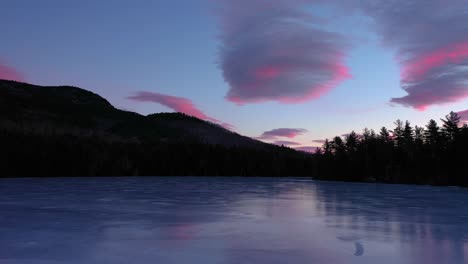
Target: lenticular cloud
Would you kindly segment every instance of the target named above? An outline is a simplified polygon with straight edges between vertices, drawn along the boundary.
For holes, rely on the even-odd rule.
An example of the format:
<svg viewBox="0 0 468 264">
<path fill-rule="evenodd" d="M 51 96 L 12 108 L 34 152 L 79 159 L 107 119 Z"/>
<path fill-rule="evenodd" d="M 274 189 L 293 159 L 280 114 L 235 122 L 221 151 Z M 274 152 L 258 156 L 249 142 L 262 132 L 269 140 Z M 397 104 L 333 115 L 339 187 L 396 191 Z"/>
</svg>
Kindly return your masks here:
<svg viewBox="0 0 468 264">
<path fill-rule="evenodd" d="M 391 0 L 382 1 L 368 0 L 350 0 L 345 2 L 336 0 L 235 0 L 218 0 L 221 26 L 220 64 L 224 77 L 230 87 L 226 99 L 240 104 L 262 101 L 275 101 L 289 103 L 303 102 L 319 97 L 349 77 L 348 69 L 343 63 L 348 49 L 347 40 L 339 34 L 321 29 L 323 25 L 317 25 L 317 19 L 306 10 L 317 7 L 315 4 L 339 6 L 345 10 L 359 10 L 372 21 L 375 31 L 381 36 L 383 44 L 396 52 L 396 57 L 401 67 L 401 86 L 407 94 L 390 100 L 394 103 L 423 110 L 432 105 L 451 103 L 468 98 L 468 2 L 464 0 Z"/>
<path fill-rule="evenodd" d="M 383 42 L 386 46 L 396 49 L 398 60 L 402 67 L 401 76 L 401 86 L 408 93 L 404 97 L 392 98 L 392 102 L 422 110 L 431 105 L 455 102 L 468 97 L 468 2 L 464 0 L 390 0 L 386 1 L 360 1 L 358 6 L 363 9 L 365 14 L 370 16 L 373 20 L 378 33 L 382 36 Z"/>
<path fill-rule="evenodd" d="M 274 141 L 273 144 L 281 146 L 281 145 L 288 146 L 298 146 L 302 144 L 295 142 L 291 141 L 287 141 L 277 140 L 279 141 Z"/>
<path fill-rule="evenodd" d="M 220 64 L 225 81 L 229 84 L 230 88 L 226 97 L 230 101 L 241 104 L 263 101 L 276 101 L 286 103 L 297 103 L 317 98 L 338 85 L 349 77 L 348 68 L 343 64 L 348 46 L 343 36 L 313 27 L 317 20 L 301 8 L 306 1 L 300 0 L 281 0 L 277 1 L 261 0 L 223 0 L 219 2 L 219 14 L 222 24 L 221 31 Z"/>
<path fill-rule="evenodd" d="M 263 132 L 257 139 L 262 140 L 269 140 L 274 139 L 280 137 L 291 138 L 289 139 L 294 138 L 308 132 L 306 129 L 300 128 L 279 128 L 275 129 Z"/>
</svg>

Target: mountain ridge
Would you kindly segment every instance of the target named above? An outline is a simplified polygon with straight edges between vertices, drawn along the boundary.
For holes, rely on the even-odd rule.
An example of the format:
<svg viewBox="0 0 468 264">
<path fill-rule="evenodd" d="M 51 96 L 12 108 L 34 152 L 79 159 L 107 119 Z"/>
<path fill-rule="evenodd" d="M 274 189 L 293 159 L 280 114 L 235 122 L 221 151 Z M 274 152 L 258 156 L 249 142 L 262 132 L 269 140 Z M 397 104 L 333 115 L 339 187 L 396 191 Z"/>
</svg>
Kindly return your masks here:
<svg viewBox="0 0 468 264">
<path fill-rule="evenodd" d="M 28 132 L 51 133 L 46 127 L 60 134 L 72 133 L 78 136 L 93 134 L 99 134 L 123 141 L 161 141 L 173 143 L 193 142 L 230 147 L 240 146 L 265 149 L 278 147 L 278 146 L 262 142 L 231 131 L 217 124 L 181 113 L 156 113 L 144 115 L 115 108 L 106 99 L 95 93 L 84 89 L 72 86 L 42 86 L 13 81 L 0 80 L 0 119 L 0 126 L 4 129 L 12 129 L 19 126 Z"/>
</svg>

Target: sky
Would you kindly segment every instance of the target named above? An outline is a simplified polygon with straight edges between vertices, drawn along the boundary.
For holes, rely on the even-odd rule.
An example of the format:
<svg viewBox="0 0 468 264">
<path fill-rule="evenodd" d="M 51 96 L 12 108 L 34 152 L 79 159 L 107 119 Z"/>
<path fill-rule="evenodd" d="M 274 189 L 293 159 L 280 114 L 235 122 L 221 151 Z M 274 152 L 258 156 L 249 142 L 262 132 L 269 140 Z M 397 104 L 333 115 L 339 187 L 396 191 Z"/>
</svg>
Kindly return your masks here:
<svg viewBox="0 0 468 264">
<path fill-rule="evenodd" d="M 238 133 L 272 143 L 308 150 L 321 145 L 324 139 L 354 131 L 359 132 L 366 127 L 378 131 L 382 125 L 392 129 L 395 119 L 409 120 L 415 125 L 424 126 L 430 118 L 437 120 L 452 111 L 458 112 L 468 123 L 468 4 L 467 0 L 253 0 L 123 0 L 105 1 L 83 0 L 0 0 L 2 14 L 0 50 L 0 79 L 9 79 L 41 85 L 73 85 L 98 93 L 118 108 L 143 114 L 179 111 L 219 124 Z"/>
</svg>

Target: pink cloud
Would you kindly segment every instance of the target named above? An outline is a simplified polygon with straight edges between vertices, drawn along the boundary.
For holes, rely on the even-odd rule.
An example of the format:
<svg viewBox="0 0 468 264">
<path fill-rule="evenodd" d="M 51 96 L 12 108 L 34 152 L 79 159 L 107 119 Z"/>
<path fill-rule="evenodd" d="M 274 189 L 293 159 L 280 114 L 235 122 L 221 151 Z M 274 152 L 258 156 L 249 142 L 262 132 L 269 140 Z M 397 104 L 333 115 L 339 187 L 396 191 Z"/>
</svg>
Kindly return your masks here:
<svg viewBox="0 0 468 264">
<path fill-rule="evenodd" d="M 423 78 L 425 74 L 429 73 L 429 71 L 442 65 L 449 64 L 459 64 L 468 58 L 468 41 L 466 42 L 451 44 L 438 50 L 424 54 L 420 57 L 406 63 L 403 68 L 402 73 L 402 79 L 408 82 L 411 81 L 416 81 L 419 79 Z"/>
<path fill-rule="evenodd" d="M 460 121 L 463 123 L 464 123 L 468 124 L 468 110 L 464 110 L 466 111 L 461 111 L 456 113 L 461 117 Z"/>
<path fill-rule="evenodd" d="M 380 34 L 384 45 L 397 51 L 397 60 L 401 65 L 401 86 L 408 94 L 404 96 L 391 99 L 391 102 L 414 108 L 422 111 L 433 105 L 447 104 L 459 101 L 468 97 L 468 33 L 468 25 L 467 21 L 468 7 L 466 0 L 447 0 L 443 1 L 437 0 L 400 0 L 378 1 L 365 0 L 363 1 L 355 1 L 355 5 L 372 18 L 376 31 Z"/>
<path fill-rule="evenodd" d="M 467 42 L 451 44 L 435 51 L 424 54 L 417 58 L 405 64 L 402 71 L 402 80 L 408 95 L 401 98 L 394 98 L 391 102 L 413 107 L 421 111 L 426 110 L 428 106 L 435 104 L 446 104 L 459 101 L 468 97 L 468 40 Z"/>
<path fill-rule="evenodd" d="M 255 75 L 256 73 L 256 78 L 261 79 L 270 79 L 278 77 L 282 72 L 282 70 L 278 67 L 269 66 L 265 66 L 265 67 L 257 69 Z"/>
<path fill-rule="evenodd" d="M 278 140 L 280 141 L 275 141 L 272 143 L 276 145 L 293 146 L 297 146 L 301 145 L 300 143 L 289 141 L 284 141 Z"/>
<path fill-rule="evenodd" d="M 319 147 L 309 146 L 302 146 L 304 147 L 299 147 L 293 148 L 296 150 L 306 152 L 314 153 L 318 148 Z"/>
<path fill-rule="evenodd" d="M 8 80 L 12 80 L 21 82 L 24 81 L 24 77 L 20 72 L 15 69 L 10 67 L 3 64 L 0 64 L 0 79 Z"/>
<path fill-rule="evenodd" d="M 224 127 L 228 129 L 232 129 L 234 127 L 230 124 L 222 122 L 205 114 L 199 109 L 195 106 L 191 100 L 185 98 L 167 95 L 153 92 L 141 91 L 132 96 L 126 97 L 128 99 L 140 102 L 151 102 L 160 104 L 165 106 L 177 112 L 185 113 L 185 114 L 196 117 L 200 119 L 209 121 L 215 123 L 219 124 Z"/>
<path fill-rule="evenodd" d="M 274 139 L 278 137 L 290 138 L 294 138 L 307 132 L 309 132 L 305 129 L 299 128 L 277 128 L 279 129 L 275 129 L 268 131 L 266 131 L 256 139 L 263 140 L 269 140 Z"/>
<path fill-rule="evenodd" d="M 303 9 L 304 1 L 224 0 L 218 2 L 220 7 L 219 14 L 221 21 L 221 31 L 220 64 L 224 78 L 230 87 L 226 97 L 229 101 L 241 104 L 268 101 L 275 101 L 283 103 L 298 103 L 318 98 L 332 89 L 350 77 L 349 71 L 344 62 L 348 48 L 347 40 L 339 34 L 322 30 L 312 26 L 317 20 Z"/>
</svg>

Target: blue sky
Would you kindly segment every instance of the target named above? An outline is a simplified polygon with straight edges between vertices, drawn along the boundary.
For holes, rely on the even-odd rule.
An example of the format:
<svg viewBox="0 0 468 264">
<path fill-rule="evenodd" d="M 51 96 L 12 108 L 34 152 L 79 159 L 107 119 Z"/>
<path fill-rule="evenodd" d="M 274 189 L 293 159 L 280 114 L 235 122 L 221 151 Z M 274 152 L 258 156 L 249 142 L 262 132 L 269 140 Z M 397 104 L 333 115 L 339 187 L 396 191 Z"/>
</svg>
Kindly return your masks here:
<svg viewBox="0 0 468 264">
<path fill-rule="evenodd" d="M 403 65 L 413 65 L 429 54 L 441 54 L 440 50 L 458 50 L 459 60 L 442 62 L 430 69 L 432 73 L 442 67 L 455 67 L 467 77 L 464 65 L 468 65 L 468 54 L 463 43 L 468 43 L 468 36 L 453 38 L 446 32 L 446 39 L 454 41 L 426 45 L 428 37 L 410 32 L 398 32 L 395 37 L 387 35 L 401 24 L 389 21 L 388 17 L 401 15 L 402 23 L 411 22 L 404 12 L 387 14 L 387 7 L 345 6 L 338 4 L 311 5 L 306 1 L 272 1 L 277 9 L 262 9 L 264 0 L 216 1 L 207 0 L 187 1 L 178 0 L 140 1 L 101 1 L 18 0 L 3 2 L 1 30 L 3 37 L 0 43 L 0 64 L 18 72 L 26 82 L 43 85 L 74 85 L 96 92 L 109 100 L 115 106 L 144 114 L 174 110 L 159 101 L 127 99 L 141 91 L 187 99 L 207 116 L 234 126 L 235 131 L 248 136 L 257 137 L 266 131 L 278 128 L 302 128 L 309 131 L 292 139 L 304 146 L 315 146 L 312 140 L 328 138 L 366 127 L 377 129 L 384 125 L 391 128 L 397 118 L 423 125 L 431 118 L 440 118 L 449 112 L 466 110 L 468 101 L 467 80 L 455 74 L 450 81 L 444 79 L 444 87 L 425 82 L 435 78 L 425 73 L 424 86 L 415 86 L 400 75 Z M 266 82 L 247 76 L 243 70 L 254 68 L 272 59 L 270 55 L 279 51 L 273 46 L 270 53 L 252 55 L 253 44 L 268 48 L 270 44 L 262 33 L 271 30 L 280 44 L 287 43 L 288 38 L 279 36 L 285 20 L 302 19 L 302 14 L 313 14 L 312 22 L 305 26 L 288 23 L 287 28 L 306 43 L 320 47 L 324 46 L 314 35 L 333 33 L 326 45 L 332 45 L 328 54 L 317 48 L 306 48 L 308 62 L 289 54 L 287 69 L 278 74 L 274 71 L 264 78 L 278 78 L 278 82 Z M 352 77 L 344 79 L 325 92 L 314 90 L 332 73 L 317 66 L 317 61 L 336 57 L 334 53 L 345 52 L 340 65 L 346 67 Z M 309 63 L 313 70 L 308 77 L 298 79 L 294 63 Z M 458 12 L 434 22 L 434 32 L 448 23 L 457 22 Z M 312 92 L 320 95 L 298 102 L 283 102 L 284 97 L 307 98 Z M 438 8 L 421 11 L 422 21 Z M 401 84 L 411 86 L 412 95 L 408 97 Z M 428 52 L 408 52 L 414 45 Z M 450 89 L 455 79 L 457 84 L 464 81 L 464 86 Z M 233 93 L 242 106 L 226 97 Z M 259 85 L 253 88 L 244 84 L 253 82 Z M 449 0 L 450 4 L 464 4 L 457 0 Z M 243 29 L 231 33 L 228 29 Z M 275 21 L 271 25 L 262 21 Z M 246 89 L 259 89 L 255 93 Z M 252 25 L 261 25 L 252 30 Z M 413 15 L 418 16 L 417 8 Z M 430 94 L 430 100 L 424 96 Z"/>
</svg>

